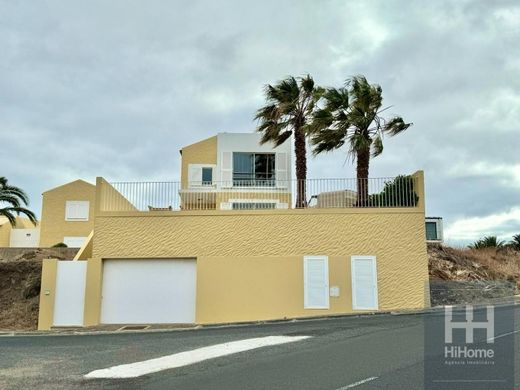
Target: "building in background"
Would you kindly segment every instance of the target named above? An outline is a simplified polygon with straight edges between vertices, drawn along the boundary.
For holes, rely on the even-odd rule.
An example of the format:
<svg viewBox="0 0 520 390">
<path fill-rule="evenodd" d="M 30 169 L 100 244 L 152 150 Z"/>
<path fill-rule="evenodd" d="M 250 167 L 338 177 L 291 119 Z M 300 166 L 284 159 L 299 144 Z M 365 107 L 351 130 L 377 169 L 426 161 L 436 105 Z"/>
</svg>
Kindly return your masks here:
<svg viewBox="0 0 520 390">
<path fill-rule="evenodd" d="M 23 248 L 33 248 L 38 247 L 39 243 L 40 230 L 38 225 L 35 226 L 28 218 L 16 217 L 16 224 L 13 228 L 7 218 L 0 216 L 0 248 L 4 247 Z"/>
<path fill-rule="evenodd" d="M 59 243 L 63 243 L 70 247 L 81 247 L 94 228 L 94 210 L 96 187 L 89 183 L 82 180 L 77 180 L 44 192 L 42 196 L 42 213 L 40 225 L 40 247 L 51 247 Z"/>
<path fill-rule="evenodd" d="M 443 221 L 442 217 L 425 217 L 425 221 L 426 241 L 429 243 L 433 243 L 442 244 L 443 242 Z"/>
<path fill-rule="evenodd" d="M 182 209 L 218 209 L 222 210 L 237 209 L 266 209 L 285 208 L 289 207 L 291 176 L 291 147 L 290 140 L 275 148 L 271 143 L 260 145 L 261 134 L 256 133 L 219 133 L 215 136 L 185 147 L 181 149 L 181 184 L 180 193 Z"/>
</svg>

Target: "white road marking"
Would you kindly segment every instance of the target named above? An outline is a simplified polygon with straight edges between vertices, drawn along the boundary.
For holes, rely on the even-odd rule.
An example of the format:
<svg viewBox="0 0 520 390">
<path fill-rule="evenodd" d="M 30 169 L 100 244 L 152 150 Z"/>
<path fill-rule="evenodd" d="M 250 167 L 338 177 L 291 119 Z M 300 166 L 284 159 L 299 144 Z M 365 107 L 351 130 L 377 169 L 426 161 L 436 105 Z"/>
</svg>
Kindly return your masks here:
<svg viewBox="0 0 520 390">
<path fill-rule="evenodd" d="M 520 328 L 519 330 L 517 330 L 503 334 L 490 338 L 486 340 L 488 342 L 507 336 L 520 332 Z"/>
<path fill-rule="evenodd" d="M 377 377 L 370 377 L 359 381 L 345 386 L 337 389 L 338 390 L 345 390 L 353 388 L 368 382 L 369 382 L 379 378 Z"/>
<path fill-rule="evenodd" d="M 157 358 L 128 364 L 120 365 L 93 371 L 83 376 L 88 379 L 101 378 L 133 378 L 165 370 L 184 366 L 219 357 L 225 356 L 258 348 L 294 342 L 306 339 L 312 336 L 268 336 L 266 337 L 254 338 L 213 345 Z"/>
</svg>

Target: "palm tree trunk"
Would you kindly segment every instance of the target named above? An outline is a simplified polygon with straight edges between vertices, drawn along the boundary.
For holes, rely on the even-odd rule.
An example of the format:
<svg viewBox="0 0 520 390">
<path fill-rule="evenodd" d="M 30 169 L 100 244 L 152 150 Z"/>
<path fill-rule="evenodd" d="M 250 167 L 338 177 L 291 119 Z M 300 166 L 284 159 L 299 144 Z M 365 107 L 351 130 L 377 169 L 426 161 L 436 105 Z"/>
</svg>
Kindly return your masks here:
<svg viewBox="0 0 520 390">
<path fill-rule="evenodd" d="M 369 148 L 365 149 L 357 150 L 357 207 L 367 207 L 369 204 L 368 178 L 369 174 L 370 150 Z"/>
<path fill-rule="evenodd" d="M 294 132 L 294 139 L 296 162 L 296 189 L 297 193 L 296 204 L 296 208 L 302 208 L 306 207 L 306 176 L 307 172 L 306 159 L 306 150 L 305 135 L 301 128 Z"/>
</svg>

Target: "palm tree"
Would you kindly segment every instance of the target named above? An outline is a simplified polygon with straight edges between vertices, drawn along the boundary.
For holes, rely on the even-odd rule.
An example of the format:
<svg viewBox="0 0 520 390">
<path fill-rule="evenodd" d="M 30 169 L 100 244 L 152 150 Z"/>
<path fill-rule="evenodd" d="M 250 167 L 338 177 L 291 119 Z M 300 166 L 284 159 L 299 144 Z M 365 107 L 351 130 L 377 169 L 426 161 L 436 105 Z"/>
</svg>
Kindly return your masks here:
<svg viewBox="0 0 520 390">
<path fill-rule="evenodd" d="M 306 150 L 306 138 L 308 134 L 308 124 L 312 118 L 316 108 L 316 104 L 323 92 L 322 88 L 316 86 L 310 74 L 300 78 L 288 77 L 274 85 L 266 85 L 264 90 L 267 104 L 256 112 L 255 118 L 258 122 L 257 131 L 262 133 L 261 144 L 272 142 L 278 147 L 293 135 L 295 148 L 297 189 L 296 207 L 306 207 L 306 177 L 307 173 Z"/>
<path fill-rule="evenodd" d="M 16 216 L 22 214 L 26 215 L 35 226 L 38 220 L 33 212 L 23 207 L 29 205 L 29 200 L 27 194 L 22 189 L 8 184 L 8 180 L 4 177 L 0 177 L 0 206 L 7 206 L 0 208 L 0 216 L 5 216 L 13 227 L 16 225 Z"/>
<path fill-rule="evenodd" d="M 468 246 L 469 248 L 473 249 L 494 248 L 500 248 L 504 247 L 504 241 L 502 241 L 498 240 L 497 236 L 486 236 L 476 241 L 472 244 Z"/>
<path fill-rule="evenodd" d="M 311 142 L 314 146 L 313 151 L 315 155 L 337 149 L 347 144 L 349 156 L 357 163 L 357 202 L 359 206 L 367 206 L 369 198 L 368 193 L 368 182 L 370 158 L 379 156 L 383 151 L 383 136 L 386 134 L 394 136 L 409 128 L 413 123 L 405 123 L 401 116 L 395 116 L 389 119 L 382 118 L 381 113 L 391 107 L 382 108 L 382 88 L 376 84 L 370 84 L 364 76 L 356 76 L 346 81 L 345 86 L 337 89 L 331 88 L 324 93 L 325 103 L 323 108 L 316 111 L 310 128 L 312 133 Z"/>
<path fill-rule="evenodd" d="M 513 235 L 513 239 L 512 240 L 509 244 L 512 248 L 516 250 L 520 250 L 520 234 L 515 234 L 517 235 Z"/>
</svg>

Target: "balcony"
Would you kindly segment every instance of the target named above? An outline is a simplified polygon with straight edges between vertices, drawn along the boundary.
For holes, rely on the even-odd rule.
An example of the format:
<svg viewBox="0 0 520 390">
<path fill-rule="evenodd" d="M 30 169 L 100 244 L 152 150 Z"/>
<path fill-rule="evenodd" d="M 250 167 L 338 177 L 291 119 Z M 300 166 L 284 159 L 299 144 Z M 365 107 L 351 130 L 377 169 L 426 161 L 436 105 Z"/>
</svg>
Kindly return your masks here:
<svg viewBox="0 0 520 390">
<path fill-rule="evenodd" d="M 347 179 L 310 179 L 303 181 L 294 180 L 286 181 L 274 180 L 258 181 L 205 182 L 184 184 L 172 181 L 162 182 L 115 182 L 109 183 L 100 178 L 98 182 L 99 211 L 104 212 L 134 211 L 149 212 L 167 211 L 220 210 L 258 210 L 281 209 L 322 209 L 355 208 L 418 208 L 424 193 L 422 171 L 410 175 L 403 175 L 395 177 L 372 178 L 360 180 L 355 178 Z"/>
</svg>

